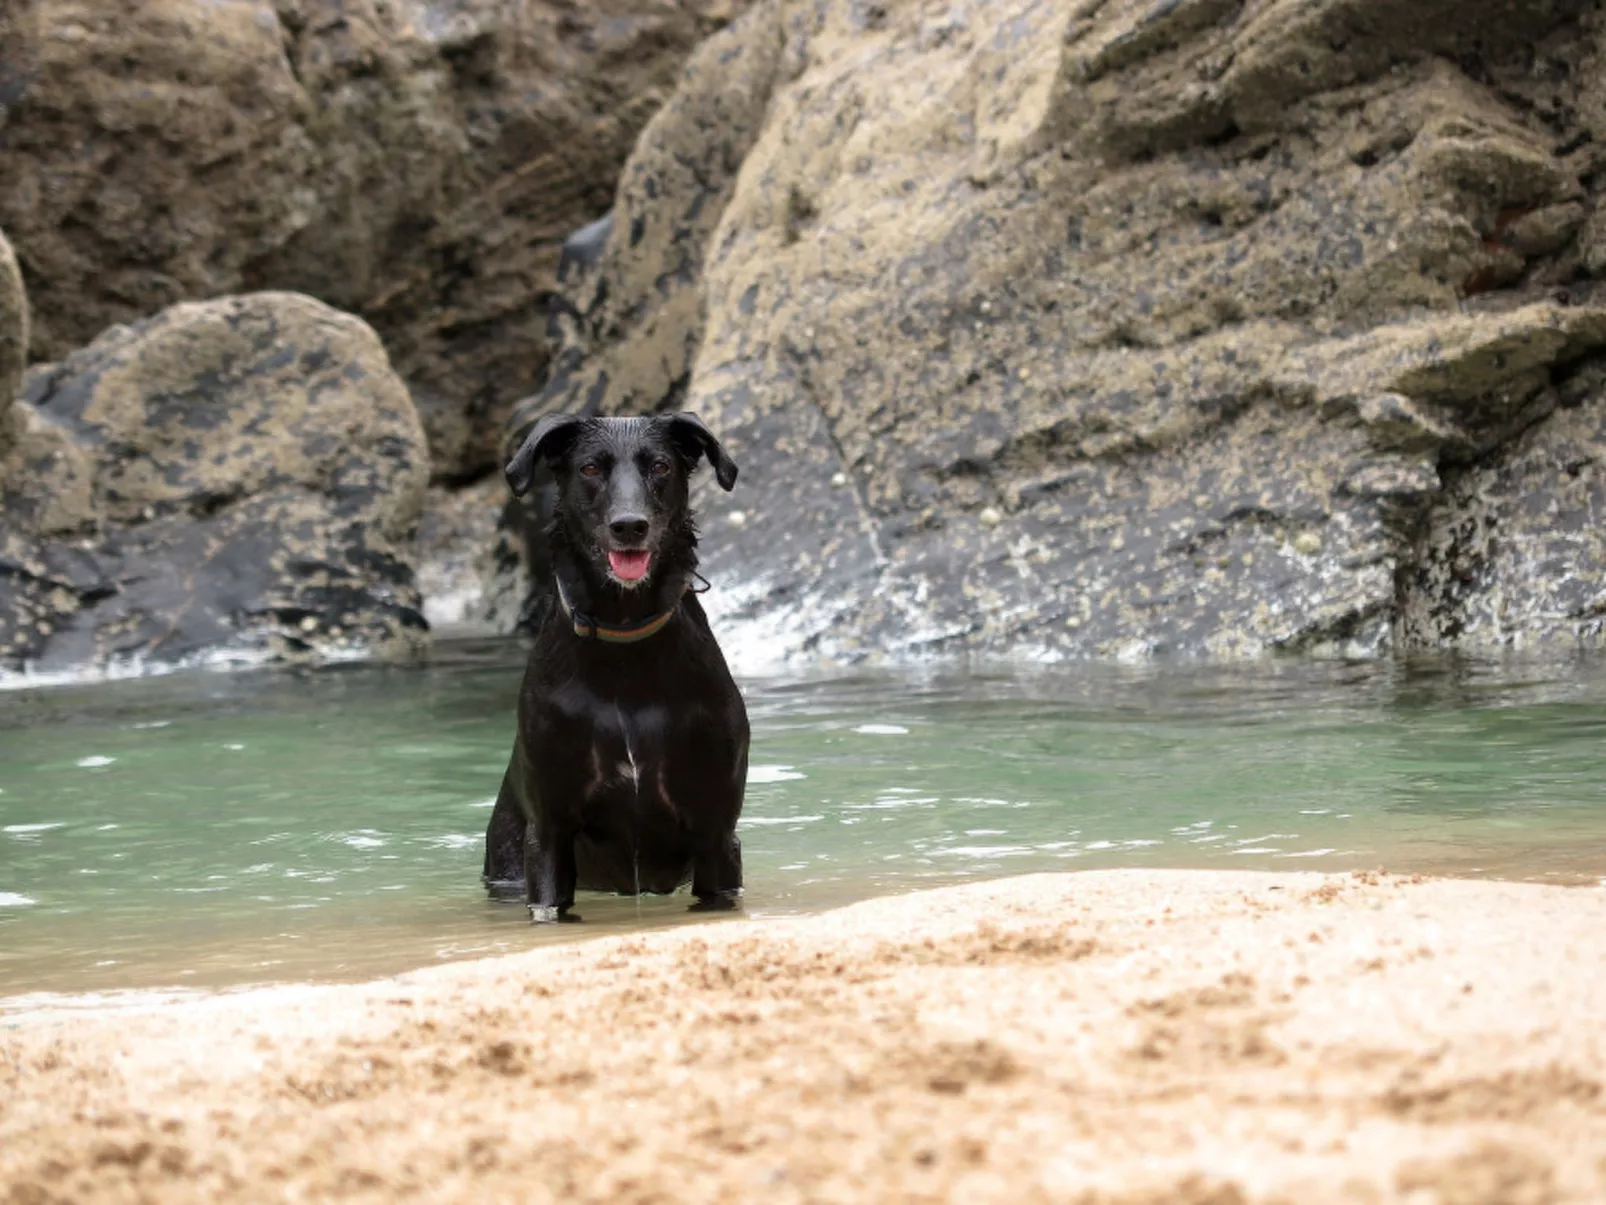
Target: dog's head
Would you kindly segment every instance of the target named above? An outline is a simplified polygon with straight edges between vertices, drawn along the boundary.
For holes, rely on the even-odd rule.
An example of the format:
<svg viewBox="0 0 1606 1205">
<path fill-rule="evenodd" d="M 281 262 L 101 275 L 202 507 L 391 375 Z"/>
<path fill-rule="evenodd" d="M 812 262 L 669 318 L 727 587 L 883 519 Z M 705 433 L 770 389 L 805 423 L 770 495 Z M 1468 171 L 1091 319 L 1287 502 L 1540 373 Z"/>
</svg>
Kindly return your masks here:
<svg viewBox="0 0 1606 1205">
<path fill-rule="evenodd" d="M 689 476 L 702 458 L 707 457 L 722 488 L 732 490 L 739 470 L 707 427 L 695 415 L 679 413 L 645 418 L 583 418 L 547 415 L 537 423 L 506 467 L 506 478 L 515 496 L 528 492 L 538 464 L 544 460 L 552 469 L 560 490 L 557 519 L 576 548 L 589 553 L 607 579 L 628 589 L 648 582 L 667 535 L 689 533 Z"/>
</svg>

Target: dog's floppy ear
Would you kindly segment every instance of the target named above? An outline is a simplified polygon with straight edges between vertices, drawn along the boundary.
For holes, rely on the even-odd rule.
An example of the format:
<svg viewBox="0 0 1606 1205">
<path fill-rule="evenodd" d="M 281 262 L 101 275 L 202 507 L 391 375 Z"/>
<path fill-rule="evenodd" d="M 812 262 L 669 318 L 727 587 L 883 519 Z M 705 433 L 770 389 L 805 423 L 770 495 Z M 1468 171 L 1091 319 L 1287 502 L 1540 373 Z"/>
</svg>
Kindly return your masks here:
<svg viewBox="0 0 1606 1205">
<path fill-rule="evenodd" d="M 693 460 L 704 454 L 714 469 L 718 483 L 727 492 L 733 490 L 738 474 L 738 467 L 726 453 L 716 438 L 698 416 L 687 412 L 679 412 L 669 416 L 671 436 L 679 443 L 690 449 Z"/>
<path fill-rule="evenodd" d="M 578 434 L 582 419 L 573 416 L 561 415 L 546 415 L 538 421 L 505 467 L 505 477 L 514 495 L 521 497 L 528 491 L 532 483 L 539 457 L 554 459 L 565 453 Z"/>
</svg>

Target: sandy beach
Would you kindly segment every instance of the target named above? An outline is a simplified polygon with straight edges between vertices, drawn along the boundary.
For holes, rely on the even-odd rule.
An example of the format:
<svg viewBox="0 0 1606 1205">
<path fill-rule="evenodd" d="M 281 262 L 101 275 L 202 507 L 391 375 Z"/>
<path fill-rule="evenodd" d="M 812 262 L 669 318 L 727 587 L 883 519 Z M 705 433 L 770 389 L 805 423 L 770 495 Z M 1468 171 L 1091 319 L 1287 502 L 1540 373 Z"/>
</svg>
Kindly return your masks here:
<svg viewBox="0 0 1606 1205">
<path fill-rule="evenodd" d="M 1477 881 L 1179 871 L 1107 871 L 1021 878 L 874 901 L 803 919 L 733 920 L 445 966 L 365 985 L 261 990 L 119 1013 L 33 1015 L 0 1032 L 0 1198 L 8 1202 L 261 1200 L 732 1201 L 959 1200 L 1194 1203 L 1403 1201 L 1460 1205 L 1606 1200 L 1606 890 Z"/>
</svg>

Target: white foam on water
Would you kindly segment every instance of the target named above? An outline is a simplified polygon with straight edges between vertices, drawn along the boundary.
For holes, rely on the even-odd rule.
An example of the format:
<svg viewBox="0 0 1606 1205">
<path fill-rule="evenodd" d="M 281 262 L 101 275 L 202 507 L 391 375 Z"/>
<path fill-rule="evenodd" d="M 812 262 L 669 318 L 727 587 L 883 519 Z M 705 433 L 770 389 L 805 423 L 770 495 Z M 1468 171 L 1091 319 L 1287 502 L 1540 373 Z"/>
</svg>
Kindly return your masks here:
<svg viewBox="0 0 1606 1205">
<path fill-rule="evenodd" d="M 8 892 L 0 892 L 0 907 L 17 907 L 30 906 L 38 903 L 35 899 L 18 893 Z"/>
<path fill-rule="evenodd" d="M 0 1017 L 14 1023 L 37 1020 L 60 1020 L 65 1015 L 104 1011 L 138 1011 L 157 1010 L 171 1004 L 205 999 L 208 994 L 190 989 L 119 989 L 110 991 L 66 992 L 33 992 L 0 997 Z"/>
<path fill-rule="evenodd" d="M 426 838 L 424 843 L 435 848 L 454 849 L 466 849 L 480 844 L 483 840 L 483 835 L 467 834 L 446 834 L 441 836 Z"/>
<path fill-rule="evenodd" d="M 766 784 L 807 779 L 806 775 L 797 771 L 790 765 L 753 765 L 748 768 L 747 784 Z"/>
<path fill-rule="evenodd" d="M 6 825 L 0 832 L 16 835 L 32 834 L 65 827 L 65 822 L 48 822 L 44 823 L 31 823 Z"/>
<path fill-rule="evenodd" d="M 1311 850 L 1282 853 L 1280 856 L 1291 858 L 1316 857 L 1332 854 L 1338 851 L 1332 848 L 1312 849 Z"/>
<path fill-rule="evenodd" d="M 1001 845 L 995 846 L 975 845 L 973 846 L 953 846 L 931 851 L 935 854 L 944 856 L 985 857 L 1000 857 L 1021 856 L 1034 852 L 1033 847 L 1018 845 Z"/>
<path fill-rule="evenodd" d="M 856 733 L 868 735 L 905 735 L 909 734 L 909 729 L 900 725 L 884 724 L 865 724 L 856 727 L 852 730 Z"/>
<path fill-rule="evenodd" d="M 763 577 L 733 584 L 722 580 L 700 598 L 730 669 L 739 676 L 758 676 L 784 668 L 798 658 L 806 639 L 829 628 L 836 612 L 819 599 L 792 606 L 762 607 L 762 603 L 771 593 L 771 584 Z"/>
<path fill-rule="evenodd" d="M 942 661 L 954 642 L 973 632 L 971 620 L 937 626 L 928 618 L 922 587 L 892 579 L 885 573 L 886 561 L 877 549 L 878 568 L 839 589 L 812 593 L 803 599 L 784 601 L 767 575 L 732 581 L 717 564 L 709 569 L 715 587 L 701 598 L 730 669 L 738 676 L 756 676 L 800 665 L 869 663 L 910 667 Z M 902 614 L 899 633 L 868 651 L 854 641 L 842 639 L 852 626 L 844 621 L 858 612 L 871 597 L 878 597 Z M 1060 661 L 1061 655 L 1053 650 L 1020 647 L 1008 655 L 1011 661 L 1028 663 Z"/>
<path fill-rule="evenodd" d="M 1230 852 L 1235 855 L 1268 854 L 1282 854 L 1283 852 L 1278 847 L 1262 846 L 1252 846 L 1245 848 L 1235 848 Z"/>
<path fill-rule="evenodd" d="M 427 589 L 423 591 L 422 611 L 433 632 L 451 631 L 455 634 L 489 634 L 495 630 L 481 618 L 485 608 L 484 589 L 476 583 L 465 586 L 444 589 L 437 592 Z"/>
<path fill-rule="evenodd" d="M 99 768 L 113 764 L 117 760 L 112 757 L 96 755 L 79 759 L 75 764 L 78 768 Z"/>
<path fill-rule="evenodd" d="M 159 720 L 155 721 L 139 722 L 129 725 L 130 729 L 135 730 L 152 730 L 165 728 L 171 726 L 173 721 L 169 720 Z"/>
<path fill-rule="evenodd" d="M 385 845 L 384 840 L 372 834 L 372 830 L 364 830 L 357 833 L 343 836 L 339 838 L 340 842 L 350 847 L 361 849 L 379 848 Z"/>
<path fill-rule="evenodd" d="M 893 810 L 911 807 L 924 807 L 939 803 L 941 798 L 934 796 L 899 796 L 897 797 L 882 797 L 868 803 L 845 805 L 845 810 L 852 811 L 875 810 Z"/>
<path fill-rule="evenodd" d="M 0 691 L 107 682 L 166 675 L 193 669 L 203 669 L 224 671 L 260 666 L 273 659 L 268 649 L 257 647 L 226 647 L 171 661 L 152 661 L 143 655 L 115 659 L 108 662 L 60 670 L 40 670 L 26 662 L 20 671 L 0 670 Z"/>
<path fill-rule="evenodd" d="M 801 824 L 819 821 L 825 818 L 821 815 L 804 815 L 789 817 L 742 817 L 739 823 L 741 827 L 794 824 Z"/>
</svg>

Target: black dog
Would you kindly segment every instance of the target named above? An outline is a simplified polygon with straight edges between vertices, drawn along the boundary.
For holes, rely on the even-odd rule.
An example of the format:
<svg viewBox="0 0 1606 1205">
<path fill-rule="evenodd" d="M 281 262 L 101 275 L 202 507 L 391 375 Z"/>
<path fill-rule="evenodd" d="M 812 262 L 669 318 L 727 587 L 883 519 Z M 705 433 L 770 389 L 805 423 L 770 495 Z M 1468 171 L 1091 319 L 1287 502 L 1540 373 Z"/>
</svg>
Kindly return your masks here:
<svg viewBox="0 0 1606 1205">
<path fill-rule="evenodd" d="M 688 413 L 647 418 L 541 418 L 505 471 L 515 496 L 528 492 L 540 461 L 551 465 L 560 491 L 547 536 L 557 601 L 539 626 L 520 693 L 516 742 L 487 831 L 484 880 L 494 895 L 522 888 L 534 920 L 571 920 L 576 887 L 627 894 L 672 892 L 690 879 L 698 908 L 732 908 L 742 886 L 740 845 L 735 831 L 745 792 L 749 736 L 747 712 L 690 582 L 696 577 L 696 531 L 689 505 L 688 476 L 705 455 L 725 491 L 734 487 L 738 469 L 703 422 Z"/>
</svg>

